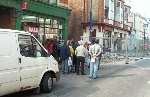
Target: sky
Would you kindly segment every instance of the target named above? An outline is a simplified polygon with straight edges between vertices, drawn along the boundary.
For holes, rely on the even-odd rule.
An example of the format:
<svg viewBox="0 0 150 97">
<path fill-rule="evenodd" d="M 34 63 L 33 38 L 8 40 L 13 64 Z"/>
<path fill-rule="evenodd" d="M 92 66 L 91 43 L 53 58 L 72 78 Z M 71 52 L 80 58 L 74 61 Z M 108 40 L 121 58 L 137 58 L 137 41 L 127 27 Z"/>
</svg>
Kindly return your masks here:
<svg viewBox="0 0 150 97">
<path fill-rule="evenodd" d="M 130 0 L 131 2 L 132 11 L 134 12 L 138 12 L 139 13 L 143 16 L 149 18 L 150 18 L 150 0 Z"/>
</svg>

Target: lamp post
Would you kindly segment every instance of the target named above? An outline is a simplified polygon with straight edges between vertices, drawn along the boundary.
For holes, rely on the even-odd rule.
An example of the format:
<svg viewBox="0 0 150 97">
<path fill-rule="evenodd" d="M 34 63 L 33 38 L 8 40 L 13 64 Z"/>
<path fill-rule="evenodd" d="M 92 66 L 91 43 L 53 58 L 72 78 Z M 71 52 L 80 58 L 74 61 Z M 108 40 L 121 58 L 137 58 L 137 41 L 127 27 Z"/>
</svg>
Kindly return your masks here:
<svg viewBox="0 0 150 97">
<path fill-rule="evenodd" d="M 126 48 L 125 51 L 126 49 L 125 54 L 126 59 L 125 63 L 128 64 L 129 64 L 128 51 L 128 35 L 126 33 L 125 41 L 126 45 L 125 43 L 126 47 Z"/>
<path fill-rule="evenodd" d="M 90 9 L 89 14 L 90 16 L 89 19 L 90 17 L 89 22 L 89 41 L 92 41 L 91 37 L 92 29 L 92 0 L 89 0 L 90 6 L 89 5 Z"/>
</svg>

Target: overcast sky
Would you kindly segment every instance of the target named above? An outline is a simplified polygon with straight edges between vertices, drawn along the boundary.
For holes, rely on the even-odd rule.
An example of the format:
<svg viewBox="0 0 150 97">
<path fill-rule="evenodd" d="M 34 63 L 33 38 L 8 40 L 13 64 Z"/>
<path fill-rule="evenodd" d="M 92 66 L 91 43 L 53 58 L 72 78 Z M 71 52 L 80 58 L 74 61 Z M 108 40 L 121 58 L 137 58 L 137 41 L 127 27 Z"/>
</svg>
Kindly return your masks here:
<svg viewBox="0 0 150 97">
<path fill-rule="evenodd" d="M 150 18 L 150 0 L 131 0 L 132 8 L 132 9 L 134 12 L 138 12 L 141 13 L 142 16 L 147 16 L 145 17 Z"/>
</svg>

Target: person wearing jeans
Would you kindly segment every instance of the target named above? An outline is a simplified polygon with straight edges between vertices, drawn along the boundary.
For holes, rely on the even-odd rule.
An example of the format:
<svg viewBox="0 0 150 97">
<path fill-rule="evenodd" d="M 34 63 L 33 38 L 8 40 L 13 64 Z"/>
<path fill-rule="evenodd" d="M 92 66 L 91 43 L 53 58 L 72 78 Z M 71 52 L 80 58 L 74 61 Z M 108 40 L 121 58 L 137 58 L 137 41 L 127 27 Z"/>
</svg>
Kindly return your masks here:
<svg viewBox="0 0 150 97">
<path fill-rule="evenodd" d="M 93 45 L 91 45 L 89 49 L 89 53 L 91 57 L 90 68 L 90 73 L 89 77 L 95 79 L 97 78 L 97 73 L 99 63 L 100 64 L 99 60 L 99 56 L 101 53 L 101 48 L 99 44 L 98 45 L 99 41 L 100 40 L 95 40 L 97 41 L 93 40 Z"/>
<path fill-rule="evenodd" d="M 63 61 L 62 59 L 62 72 L 64 73 L 68 73 L 68 59 L 64 59 Z"/>
<path fill-rule="evenodd" d="M 94 79 L 98 76 L 96 74 L 98 69 L 99 59 L 97 58 L 96 57 L 95 62 L 90 62 L 90 73 L 89 77 L 91 78 L 95 78 Z"/>
</svg>

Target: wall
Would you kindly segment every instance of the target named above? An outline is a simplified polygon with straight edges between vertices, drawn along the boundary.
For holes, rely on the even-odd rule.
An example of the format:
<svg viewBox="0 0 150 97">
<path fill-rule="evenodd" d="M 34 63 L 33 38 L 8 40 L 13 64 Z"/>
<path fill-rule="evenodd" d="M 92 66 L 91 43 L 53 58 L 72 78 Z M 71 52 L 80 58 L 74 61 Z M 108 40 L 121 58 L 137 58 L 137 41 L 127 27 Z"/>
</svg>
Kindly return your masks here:
<svg viewBox="0 0 150 97">
<path fill-rule="evenodd" d="M 72 39 L 79 40 L 81 35 L 82 35 L 82 26 L 81 26 L 83 14 L 83 0 L 68 0 L 68 4 L 71 9 L 71 13 L 69 17 L 69 22 L 68 26 L 69 30 L 69 37 L 67 38 L 71 39 L 74 38 Z"/>
<path fill-rule="evenodd" d="M 95 28 L 96 32 L 96 38 L 99 39 L 99 42 L 102 46 L 103 44 L 103 33 L 101 32 L 99 32 L 99 30 L 98 26 L 93 26 L 93 31 Z M 88 27 L 86 27 L 86 32 L 83 33 L 83 41 L 89 41 L 89 36 L 90 32 Z"/>
<path fill-rule="evenodd" d="M 13 9 L 2 7 L 0 7 L 0 28 L 14 29 L 15 29 L 15 17 L 13 17 L 14 12 Z"/>
</svg>

